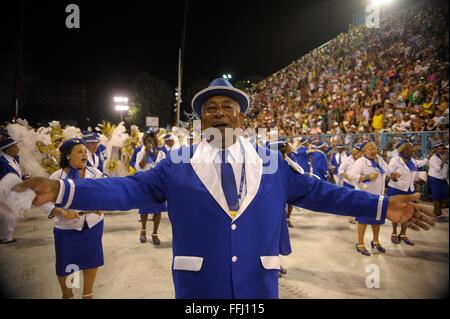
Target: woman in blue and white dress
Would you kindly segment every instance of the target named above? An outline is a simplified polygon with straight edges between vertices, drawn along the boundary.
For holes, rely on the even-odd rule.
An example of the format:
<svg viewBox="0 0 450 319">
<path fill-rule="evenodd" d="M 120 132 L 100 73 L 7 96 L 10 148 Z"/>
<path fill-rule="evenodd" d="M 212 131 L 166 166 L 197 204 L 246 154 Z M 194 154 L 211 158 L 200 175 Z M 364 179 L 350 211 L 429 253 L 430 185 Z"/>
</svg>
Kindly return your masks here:
<svg viewBox="0 0 450 319">
<path fill-rule="evenodd" d="M 389 182 L 387 192 L 388 196 L 415 194 L 415 188 L 414 183 L 419 180 L 419 175 L 418 168 L 428 164 L 428 159 L 420 160 L 416 160 L 412 158 L 414 153 L 414 148 L 413 144 L 405 140 L 401 140 L 396 145 L 398 155 L 392 158 L 389 163 L 390 170 L 394 173 L 399 173 L 400 177 L 398 178 L 392 178 Z M 396 244 L 398 244 L 402 241 L 409 245 L 414 245 L 414 243 L 406 237 L 407 224 L 401 225 L 401 230 L 399 235 L 397 235 L 397 224 L 393 222 L 393 231 L 391 237 L 391 241 Z"/>
<path fill-rule="evenodd" d="M 438 222 L 443 222 L 448 221 L 448 217 L 442 214 L 442 209 L 443 205 L 446 200 L 448 200 L 449 192 L 448 173 L 449 169 L 448 156 L 448 146 L 444 147 L 443 143 L 438 142 L 433 147 L 433 153 L 429 161 L 428 180 L 427 178 L 428 185 L 431 190 L 434 208 L 435 220 Z"/>
<path fill-rule="evenodd" d="M 363 190 L 378 195 L 384 195 L 386 177 L 399 177 L 399 173 L 394 173 L 394 176 L 391 176 L 391 172 L 387 164 L 378 154 L 378 148 L 374 142 L 367 142 L 362 145 L 363 156 L 356 160 L 349 173 L 350 179 L 358 182 L 355 188 L 359 190 Z M 382 222 L 369 218 L 359 217 L 355 219 L 358 223 L 358 242 L 356 246 L 357 251 L 363 255 L 370 256 L 370 252 L 366 248 L 364 242 L 364 237 L 367 225 L 372 225 L 373 235 L 373 239 L 371 243 L 371 247 L 376 249 L 384 254 L 385 250 L 381 245 L 379 241 L 379 233 Z"/>
<path fill-rule="evenodd" d="M 74 272 L 82 270 L 84 283 L 83 290 L 83 298 L 88 299 L 93 298 L 93 288 L 98 268 L 104 264 L 102 243 L 103 227 L 103 221 L 104 217 L 102 212 L 83 212 L 65 209 L 60 207 L 56 207 L 54 203 L 49 203 L 40 207 L 48 214 L 48 218 L 54 218 L 54 238 L 56 258 L 56 273 L 62 292 L 64 299 L 73 298 L 73 293 L 72 288 L 68 286 L 67 276 Z M 87 162 L 87 150 L 83 139 L 75 138 L 65 141 L 60 147 L 60 169 L 53 173 L 49 178 L 54 179 L 102 178 L 103 174 L 98 169 L 86 166 Z"/>
<path fill-rule="evenodd" d="M 358 143 L 354 145 L 350 156 L 346 157 L 342 162 L 338 169 L 338 174 L 339 178 L 343 181 L 343 186 L 349 188 L 354 189 L 358 181 L 356 180 L 352 180 L 350 175 L 350 171 L 354 164 L 362 155 L 362 143 Z M 356 222 L 354 218 L 350 216 L 349 221 L 350 223 L 355 224 Z"/>
<path fill-rule="evenodd" d="M 158 138 L 154 132 L 147 132 L 143 137 L 143 145 L 136 155 L 136 159 L 134 167 L 138 173 L 147 171 L 155 167 L 157 163 L 166 157 L 164 152 L 157 147 L 158 143 Z M 155 246 L 160 244 L 160 240 L 158 236 L 158 230 L 161 218 L 161 212 L 167 211 L 166 205 L 165 203 L 157 206 L 153 205 L 148 207 L 143 207 L 139 209 L 140 219 L 142 226 L 140 236 L 140 242 L 143 243 L 147 242 L 146 231 L 146 225 L 149 214 L 153 214 L 153 223 L 152 242 Z"/>
</svg>

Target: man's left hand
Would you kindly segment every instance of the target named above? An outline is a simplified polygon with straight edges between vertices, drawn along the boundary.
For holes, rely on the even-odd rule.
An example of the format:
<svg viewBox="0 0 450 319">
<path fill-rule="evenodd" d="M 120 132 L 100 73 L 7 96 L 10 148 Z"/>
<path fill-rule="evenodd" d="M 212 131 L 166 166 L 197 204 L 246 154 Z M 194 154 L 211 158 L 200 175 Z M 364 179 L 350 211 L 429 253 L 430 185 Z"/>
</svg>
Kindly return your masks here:
<svg viewBox="0 0 450 319">
<path fill-rule="evenodd" d="M 428 216 L 434 216 L 434 214 L 427 208 L 414 202 L 418 201 L 420 197 L 420 193 L 416 193 L 411 195 L 399 195 L 390 197 L 388 205 L 386 218 L 390 220 L 394 223 L 407 224 L 409 228 L 417 231 L 421 229 L 429 230 L 429 225 L 432 226 L 434 225 L 434 221 Z"/>
</svg>

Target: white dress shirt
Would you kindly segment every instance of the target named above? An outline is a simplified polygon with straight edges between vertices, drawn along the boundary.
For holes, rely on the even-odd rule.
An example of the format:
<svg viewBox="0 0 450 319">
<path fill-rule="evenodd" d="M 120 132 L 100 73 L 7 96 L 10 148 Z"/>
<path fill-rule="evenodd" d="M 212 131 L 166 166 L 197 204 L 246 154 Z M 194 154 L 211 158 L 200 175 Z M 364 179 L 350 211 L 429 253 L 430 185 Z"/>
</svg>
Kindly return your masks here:
<svg viewBox="0 0 450 319">
<path fill-rule="evenodd" d="M 244 160 L 243 150 L 240 143 L 236 142 L 225 150 L 227 150 L 227 162 L 231 164 L 236 182 L 237 192 L 239 192 L 239 188 L 241 183 L 242 173 L 242 168 Z M 209 153 L 210 158 L 212 158 L 214 163 L 214 167 L 215 171 L 210 174 L 216 174 L 221 183 L 221 160 L 222 162 L 221 153 L 222 149 L 214 146 L 210 143 L 206 143 L 205 152 Z M 246 195 L 247 190 L 245 178 L 242 192 L 240 200 L 240 205 L 243 199 Z"/>
<path fill-rule="evenodd" d="M 100 160 L 97 154 L 93 153 L 91 153 L 88 149 L 87 151 L 87 159 L 90 165 L 90 167 L 98 168 Z"/>
</svg>

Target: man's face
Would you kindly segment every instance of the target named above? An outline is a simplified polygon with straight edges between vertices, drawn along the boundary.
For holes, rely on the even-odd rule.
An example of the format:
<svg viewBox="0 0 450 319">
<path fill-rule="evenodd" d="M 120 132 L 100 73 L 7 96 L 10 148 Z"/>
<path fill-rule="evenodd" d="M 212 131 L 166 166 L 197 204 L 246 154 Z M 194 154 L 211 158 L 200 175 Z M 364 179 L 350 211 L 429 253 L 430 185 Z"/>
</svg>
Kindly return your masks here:
<svg viewBox="0 0 450 319">
<path fill-rule="evenodd" d="M 4 152 L 5 153 L 10 156 L 14 157 L 19 155 L 19 148 L 17 144 L 14 144 L 5 149 Z"/>
<path fill-rule="evenodd" d="M 166 140 L 165 143 L 167 146 L 167 147 L 172 148 L 174 145 L 175 141 L 171 140 Z"/>
<path fill-rule="evenodd" d="M 203 105 L 202 110 L 202 127 L 205 129 L 212 127 L 215 127 L 219 129 L 226 128 L 236 128 L 240 127 L 242 116 L 239 109 L 239 104 L 231 98 L 224 96 L 214 96 L 206 101 Z"/>
<path fill-rule="evenodd" d="M 87 144 L 86 142 L 86 147 L 89 151 L 91 153 L 95 153 L 98 147 L 99 142 L 88 142 Z"/>
<path fill-rule="evenodd" d="M 156 147 L 157 146 L 156 139 L 154 138 L 150 135 L 147 136 L 146 135 L 143 141 L 144 146 L 148 149 L 152 149 Z"/>
<path fill-rule="evenodd" d="M 201 122 L 202 120 L 202 128 L 203 130 L 214 127 L 220 130 L 223 140 L 225 137 L 225 129 L 228 128 L 236 129 L 241 127 L 241 123 L 243 123 L 244 117 L 240 110 L 239 104 L 231 98 L 224 96 L 214 96 L 209 99 L 203 104 Z"/>
</svg>

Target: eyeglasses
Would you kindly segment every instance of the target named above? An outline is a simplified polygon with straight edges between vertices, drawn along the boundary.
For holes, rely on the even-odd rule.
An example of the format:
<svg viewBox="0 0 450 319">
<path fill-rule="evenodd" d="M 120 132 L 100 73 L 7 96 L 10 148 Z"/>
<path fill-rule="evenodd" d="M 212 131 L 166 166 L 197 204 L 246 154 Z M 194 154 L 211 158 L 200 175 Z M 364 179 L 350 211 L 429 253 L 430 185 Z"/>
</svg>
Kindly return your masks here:
<svg viewBox="0 0 450 319">
<path fill-rule="evenodd" d="M 202 111 L 204 115 L 214 115 L 218 113 L 221 111 L 224 113 L 232 115 L 233 114 L 237 112 L 237 109 L 236 104 L 228 103 L 217 105 L 219 104 L 205 104 L 203 107 Z"/>
</svg>

